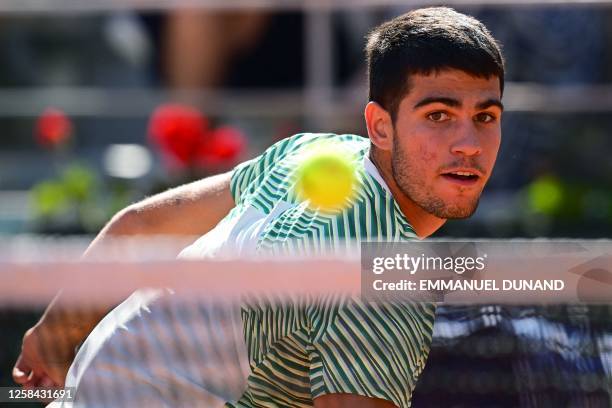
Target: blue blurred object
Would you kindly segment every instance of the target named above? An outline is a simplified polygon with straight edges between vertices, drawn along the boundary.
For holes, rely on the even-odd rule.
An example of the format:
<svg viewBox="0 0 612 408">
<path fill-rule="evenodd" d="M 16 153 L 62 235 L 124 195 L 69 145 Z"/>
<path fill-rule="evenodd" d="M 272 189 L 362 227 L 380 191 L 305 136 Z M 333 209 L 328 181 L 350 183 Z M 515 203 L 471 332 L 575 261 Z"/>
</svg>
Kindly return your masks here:
<svg viewBox="0 0 612 408">
<path fill-rule="evenodd" d="M 427 364 L 414 393 L 413 407 L 609 407 L 612 400 L 612 308 L 608 306 L 559 305 L 551 306 L 440 306 L 437 311 L 432 347 Z"/>
</svg>

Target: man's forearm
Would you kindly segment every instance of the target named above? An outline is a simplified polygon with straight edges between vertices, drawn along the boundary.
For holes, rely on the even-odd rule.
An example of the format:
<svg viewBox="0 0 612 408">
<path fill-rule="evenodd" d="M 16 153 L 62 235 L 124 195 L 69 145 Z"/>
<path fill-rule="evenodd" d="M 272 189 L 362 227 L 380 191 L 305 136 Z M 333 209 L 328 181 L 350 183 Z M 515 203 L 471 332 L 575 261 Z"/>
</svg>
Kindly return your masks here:
<svg viewBox="0 0 612 408">
<path fill-rule="evenodd" d="M 79 309 L 64 304 L 60 293 L 58 294 L 45 311 L 38 324 L 41 335 L 51 341 L 56 340 L 61 340 L 63 346 L 67 347 L 73 350 L 80 344 L 114 305 L 111 304 L 103 306 L 98 305 Z"/>
<path fill-rule="evenodd" d="M 65 303 L 60 292 L 46 309 L 38 324 L 45 337 L 52 338 L 61 338 L 65 346 L 73 349 L 84 340 L 87 336 L 100 321 L 116 304 L 90 306 L 85 309 L 75 307 Z M 105 226 L 88 247 L 83 256 L 84 260 L 92 256 L 100 255 L 107 244 L 115 238 L 146 233 L 145 225 L 137 221 L 129 207 L 113 217 L 109 223 Z"/>
<path fill-rule="evenodd" d="M 314 408 L 350 408 L 354 407 L 367 408 L 398 408 L 394 404 L 389 401 L 377 398 L 373 398 L 352 394 L 327 394 L 314 399 Z"/>
<path fill-rule="evenodd" d="M 177 254 L 193 240 L 193 235 L 201 235 L 209 231 L 227 214 L 234 204 L 229 188 L 230 174 L 226 173 L 175 188 L 148 198 L 138 203 L 129 206 L 115 215 L 93 240 L 83 255 L 84 260 L 93 258 L 104 259 L 105 249 L 115 240 L 129 237 L 161 235 L 172 236 L 171 240 L 165 241 L 165 245 L 172 245 L 172 248 L 164 248 Z M 113 308 L 116 304 L 100 305 L 79 310 L 64 302 L 60 293 L 47 308 L 40 322 L 48 332 L 62 334 L 70 347 L 75 346 L 83 340 L 106 314 Z"/>
</svg>

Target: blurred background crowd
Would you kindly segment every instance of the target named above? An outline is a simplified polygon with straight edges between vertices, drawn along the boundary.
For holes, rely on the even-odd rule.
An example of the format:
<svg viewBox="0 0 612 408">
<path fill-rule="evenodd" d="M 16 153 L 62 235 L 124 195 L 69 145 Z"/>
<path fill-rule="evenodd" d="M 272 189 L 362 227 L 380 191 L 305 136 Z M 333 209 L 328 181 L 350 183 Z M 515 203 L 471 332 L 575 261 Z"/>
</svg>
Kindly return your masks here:
<svg viewBox="0 0 612 408">
<path fill-rule="evenodd" d="M 47 1 L 48 7 L 31 10 L 10 1 L 0 8 L 0 227 L 0 233 L 94 233 L 114 212 L 127 204 L 172 185 L 228 169 L 241 160 L 252 157 L 277 140 L 302 131 L 366 134 L 361 112 L 367 100 L 363 48 L 365 34 L 377 23 L 411 9 L 406 6 L 334 3 L 278 2 L 278 7 L 242 7 L 240 3 L 201 2 L 194 8 L 129 9 L 110 6 L 78 11 L 53 7 L 71 2 Z M 612 8 L 602 5 L 500 5 L 493 2 L 457 8 L 481 19 L 502 43 L 508 67 L 502 147 L 495 173 L 473 219 L 449 223 L 438 236 L 521 237 L 605 237 L 612 227 L 612 137 L 612 86 Z"/>
<path fill-rule="evenodd" d="M 109 1 L 46 0 L 37 3 L 5 0 L 0 3 L 0 234 L 94 234 L 120 208 L 160 190 L 229 169 L 239 162 L 255 156 L 276 141 L 299 132 L 366 133 L 362 114 L 367 98 L 363 48 L 365 34 L 378 23 L 415 7 L 398 1 L 192 1 L 193 8 L 179 8 L 176 2 L 133 2 L 157 6 L 128 8 Z M 449 4 L 482 20 L 502 44 L 508 66 L 502 145 L 496 168 L 474 218 L 450 222 L 436 235 L 440 237 L 545 237 L 606 238 L 612 229 L 612 7 L 605 3 L 539 5 L 535 2 L 456 1 Z M 432 352 L 414 397 L 414 406 L 497 406 L 577 406 L 608 407 L 612 405 L 612 307 L 561 305 L 516 308 L 493 306 L 440 309 L 437 314 Z M 0 319 L 11 331 L 0 351 L 0 385 L 11 385 L 9 371 L 18 353 L 19 338 L 38 315 L 28 317 L 3 310 Z"/>
</svg>

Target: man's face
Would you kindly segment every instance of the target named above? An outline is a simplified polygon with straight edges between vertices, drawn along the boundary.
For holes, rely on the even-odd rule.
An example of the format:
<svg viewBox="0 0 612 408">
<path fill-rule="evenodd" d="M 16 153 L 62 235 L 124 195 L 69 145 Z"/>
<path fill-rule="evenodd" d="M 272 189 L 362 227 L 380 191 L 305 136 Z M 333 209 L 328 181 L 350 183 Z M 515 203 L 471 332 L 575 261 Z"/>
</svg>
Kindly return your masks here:
<svg viewBox="0 0 612 408">
<path fill-rule="evenodd" d="M 409 91 L 400 104 L 394 128 L 392 156 L 392 174 L 396 183 L 405 195 L 427 212 L 440 218 L 449 219 L 470 217 L 476 210 L 481 193 L 492 172 L 501 140 L 501 128 L 500 124 L 502 112 L 499 80 L 495 77 L 488 79 L 474 77 L 462 71 L 449 69 L 428 75 L 411 75 Z"/>
</svg>

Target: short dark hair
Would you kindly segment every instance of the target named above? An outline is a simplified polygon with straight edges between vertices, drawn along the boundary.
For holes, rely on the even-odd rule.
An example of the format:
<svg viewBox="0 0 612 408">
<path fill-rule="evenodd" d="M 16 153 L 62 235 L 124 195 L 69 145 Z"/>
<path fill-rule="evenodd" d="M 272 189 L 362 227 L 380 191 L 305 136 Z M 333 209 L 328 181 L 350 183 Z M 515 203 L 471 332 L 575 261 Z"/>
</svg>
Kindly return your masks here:
<svg viewBox="0 0 612 408">
<path fill-rule="evenodd" d="M 449 68 L 460 70 L 477 77 L 498 77 L 502 94 L 504 85 L 504 63 L 499 45 L 484 25 L 474 18 L 445 7 L 434 7 L 414 10 L 382 24 L 368 34 L 366 49 L 369 84 L 369 100 L 377 102 L 390 113 L 394 123 L 400 102 L 408 92 L 410 83 L 409 78 L 410 74 L 428 74 Z"/>
</svg>

